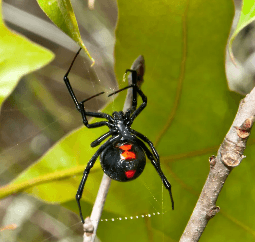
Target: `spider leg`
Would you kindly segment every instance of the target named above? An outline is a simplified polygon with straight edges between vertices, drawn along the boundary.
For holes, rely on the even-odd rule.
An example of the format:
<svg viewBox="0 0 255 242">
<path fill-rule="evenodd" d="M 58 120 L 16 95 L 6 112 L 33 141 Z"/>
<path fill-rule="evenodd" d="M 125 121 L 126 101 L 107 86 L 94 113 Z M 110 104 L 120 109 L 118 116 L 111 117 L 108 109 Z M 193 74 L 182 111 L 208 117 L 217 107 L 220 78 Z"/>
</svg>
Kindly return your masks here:
<svg viewBox="0 0 255 242">
<path fill-rule="evenodd" d="M 133 86 L 137 86 L 137 72 L 136 70 L 128 69 L 127 69 L 125 73 L 126 74 L 127 72 L 131 72 L 132 74 L 132 84 Z M 136 110 L 137 106 L 137 92 L 136 88 L 133 88 L 133 95 L 132 104 L 132 108 L 130 109 L 135 110 Z"/>
<path fill-rule="evenodd" d="M 140 133 L 132 129 L 130 129 L 131 133 L 132 133 L 148 144 L 150 146 L 151 150 L 152 151 L 154 156 L 155 156 L 157 160 L 159 160 L 159 156 L 158 153 L 153 144 L 147 137 Z"/>
<path fill-rule="evenodd" d="M 130 72 L 132 73 L 132 77 L 133 95 L 132 106 L 132 110 L 134 110 L 134 111 L 130 119 L 131 119 L 131 124 L 135 118 L 140 114 L 142 110 L 146 107 L 147 103 L 147 98 L 142 91 L 137 85 L 137 70 L 127 69 L 125 73 Z M 143 102 L 137 109 L 137 92 L 140 95 L 143 101 Z"/>
<path fill-rule="evenodd" d="M 159 175 L 166 189 L 168 190 L 170 197 L 172 205 L 172 210 L 174 210 L 174 202 L 171 189 L 171 185 L 165 176 L 161 169 L 160 165 L 160 161 L 159 159 L 155 159 L 153 155 L 143 142 L 137 138 L 136 140 L 143 149 L 145 152 L 147 156 L 150 160 L 152 164 L 155 168 Z"/>
<path fill-rule="evenodd" d="M 88 116 L 96 117 L 109 118 L 109 120 L 113 119 L 108 115 L 103 113 L 90 112 L 86 112 L 84 107 L 84 103 L 79 103 L 80 109 L 79 109 L 81 113 L 84 125 L 88 128 L 93 128 L 100 127 L 106 125 L 109 127 L 113 127 L 113 124 L 112 124 L 107 121 L 102 121 L 90 124 L 89 124 L 86 116 L 88 113 Z"/>
<path fill-rule="evenodd" d="M 118 90 L 108 95 L 108 97 L 118 93 L 126 89 L 133 87 L 133 95 L 132 106 L 131 110 L 135 110 L 134 111 L 130 118 L 131 124 L 134 120 L 142 111 L 147 105 L 147 98 L 142 91 L 137 85 L 137 73 L 135 70 L 127 69 L 125 73 L 130 72 L 132 73 L 132 85 L 130 85 L 121 89 Z M 143 102 L 136 110 L 137 105 L 137 92 L 141 97 Z"/>
<path fill-rule="evenodd" d="M 86 116 L 101 118 L 104 118 L 108 120 L 113 122 L 114 120 L 110 115 L 102 112 L 91 112 L 85 111 Z"/>
<path fill-rule="evenodd" d="M 81 102 L 78 101 L 75 95 L 69 80 L 68 77 L 68 76 L 75 61 L 81 50 L 81 47 L 78 52 L 76 54 L 67 72 L 64 77 L 64 81 L 71 96 L 76 106 L 77 110 L 81 112 L 81 108 L 83 108 L 85 112 L 85 115 L 94 117 L 105 118 L 109 120 L 109 121 L 112 120 L 111 116 L 107 114 L 100 112 L 86 112 L 84 108 L 84 103 L 87 101 L 104 93 L 105 92 L 101 92 L 86 99 Z"/>
<path fill-rule="evenodd" d="M 71 96 L 75 104 L 78 111 L 79 111 L 80 105 L 79 107 L 79 103 L 74 93 L 69 80 L 68 77 L 69 74 L 74 63 L 82 48 L 80 48 L 78 52 L 76 54 L 67 72 L 64 77 L 64 81 Z"/>
<path fill-rule="evenodd" d="M 109 94 L 108 97 L 109 97 L 118 93 L 129 88 L 134 87 L 136 86 L 132 84 L 116 91 Z"/>
<path fill-rule="evenodd" d="M 131 72 L 132 74 L 132 84 L 128 86 L 118 90 L 108 95 L 108 97 L 109 97 L 122 91 L 129 88 L 133 87 L 132 100 L 132 105 L 131 110 L 133 110 L 134 111 L 137 107 L 137 91 L 135 87 L 137 86 L 137 71 L 129 69 L 127 69 L 125 73 L 126 74 L 127 72 Z"/>
<path fill-rule="evenodd" d="M 97 139 L 91 143 L 91 147 L 96 147 L 98 145 L 108 137 L 114 133 L 111 131 L 110 131 L 106 133 L 101 136 Z"/>
<path fill-rule="evenodd" d="M 109 139 L 109 140 L 100 147 L 92 157 L 88 163 L 84 171 L 83 176 L 76 194 L 76 200 L 78 205 L 80 216 L 82 223 L 84 223 L 84 219 L 82 213 L 80 202 L 80 200 L 82 197 L 82 195 L 87 178 L 89 174 L 91 168 L 92 168 L 96 161 L 98 157 L 101 153 L 107 146 L 120 139 L 120 136 L 116 136 Z"/>
<path fill-rule="evenodd" d="M 134 120 L 142 111 L 147 105 L 147 98 L 139 87 L 136 86 L 137 91 L 138 93 L 141 97 L 143 102 L 133 113 L 130 118 L 131 122 L 131 124 Z"/>
</svg>

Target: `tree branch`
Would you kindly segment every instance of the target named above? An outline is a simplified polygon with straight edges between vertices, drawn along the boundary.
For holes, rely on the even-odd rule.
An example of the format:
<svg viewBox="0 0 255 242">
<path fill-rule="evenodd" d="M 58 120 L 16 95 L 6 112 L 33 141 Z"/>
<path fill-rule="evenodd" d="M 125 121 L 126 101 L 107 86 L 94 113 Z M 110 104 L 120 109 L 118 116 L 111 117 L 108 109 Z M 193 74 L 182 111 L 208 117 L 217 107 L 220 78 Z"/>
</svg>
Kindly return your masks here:
<svg viewBox="0 0 255 242">
<path fill-rule="evenodd" d="M 224 139 L 217 153 L 217 157 L 213 156 L 209 158 L 210 166 L 210 171 L 202 191 L 195 207 L 189 221 L 179 242 L 198 241 L 202 234 L 209 220 L 215 216 L 219 212 L 220 208 L 215 205 L 220 192 L 228 176 L 234 167 L 239 165 L 244 157 L 243 152 L 246 147 L 246 143 L 251 131 L 251 129 L 255 119 L 255 87 L 245 98 L 241 100 L 237 114 L 230 129 Z"/>
<path fill-rule="evenodd" d="M 111 183 L 111 178 L 110 178 L 105 174 L 104 173 L 97 196 L 97 197 L 92 210 L 91 216 L 86 218 L 83 226 L 84 230 L 84 233 L 83 242 L 94 242 L 96 235 L 97 228 L 99 224 L 107 194 Z M 145 70 L 145 62 L 143 56 L 140 55 L 134 62 L 131 67 L 131 69 L 136 70 L 138 79 L 137 85 L 140 87 L 143 81 L 143 77 Z M 125 103 L 123 108 L 123 112 L 126 112 L 128 109 L 132 107 L 133 91 L 129 88 L 127 92 Z M 132 79 L 130 74 L 128 77 L 128 82 L 130 86 L 132 83 Z"/>
</svg>

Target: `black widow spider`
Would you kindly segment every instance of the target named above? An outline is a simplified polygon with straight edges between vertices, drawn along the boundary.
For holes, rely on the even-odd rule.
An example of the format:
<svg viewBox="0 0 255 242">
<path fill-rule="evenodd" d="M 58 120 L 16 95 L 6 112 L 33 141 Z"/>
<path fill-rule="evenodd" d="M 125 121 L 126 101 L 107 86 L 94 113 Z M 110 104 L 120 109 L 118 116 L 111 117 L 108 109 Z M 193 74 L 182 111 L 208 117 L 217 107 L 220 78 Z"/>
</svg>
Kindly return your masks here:
<svg viewBox="0 0 255 242">
<path fill-rule="evenodd" d="M 138 177 L 144 169 L 146 162 L 146 156 L 147 156 L 158 173 L 164 185 L 169 192 L 172 204 L 172 209 L 174 209 L 174 203 L 171 190 L 171 186 L 161 169 L 159 156 L 152 142 L 147 137 L 131 128 L 132 123 L 147 105 L 147 98 L 137 85 L 137 73 L 135 70 L 127 69 L 126 72 L 132 72 L 132 84 L 126 87 L 112 93 L 108 97 L 129 88 L 133 88 L 133 93 L 132 108 L 127 110 L 125 113 L 123 111 L 113 112 L 112 116 L 108 114 L 100 112 L 90 112 L 85 110 L 84 103 L 89 100 L 104 93 L 104 91 L 80 102 L 79 103 L 74 93 L 68 78 L 68 75 L 81 48 L 76 54 L 67 72 L 64 77 L 64 81 L 71 96 L 76 106 L 77 110 L 81 113 L 84 125 L 88 128 L 97 128 L 105 125 L 109 127 L 110 131 L 106 133 L 91 143 L 91 147 L 96 147 L 103 141 L 110 136 L 112 136 L 102 145 L 99 148 L 89 161 L 84 171 L 83 176 L 76 194 L 76 198 L 78 205 L 82 223 L 84 223 L 80 202 L 85 184 L 90 171 L 100 154 L 100 160 L 103 171 L 107 175 L 112 179 L 119 181 L 130 181 Z M 104 118 L 108 121 L 102 121 L 89 124 L 87 118 L 87 116 L 98 118 Z M 143 102 L 137 109 L 137 93 L 141 96 Z M 148 149 L 144 142 L 148 144 L 151 150 Z"/>
</svg>

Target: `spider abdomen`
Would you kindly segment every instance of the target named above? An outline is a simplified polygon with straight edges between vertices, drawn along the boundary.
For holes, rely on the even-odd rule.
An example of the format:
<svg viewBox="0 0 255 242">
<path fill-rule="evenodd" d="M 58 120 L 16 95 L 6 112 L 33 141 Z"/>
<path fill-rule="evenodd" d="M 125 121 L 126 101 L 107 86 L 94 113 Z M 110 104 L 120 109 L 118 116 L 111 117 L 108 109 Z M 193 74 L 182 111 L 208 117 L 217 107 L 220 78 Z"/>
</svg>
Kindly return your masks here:
<svg viewBox="0 0 255 242">
<path fill-rule="evenodd" d="M 128 141 L 126 142 L 118 142 L 111 145 L 106 148 L 101 154 L 100 160 L 103 171 L 107 175 L 112 179 L 119 181 L 129 181 L 133 180 L 139 176 L 143 172 L 146 162 L 146 158 L 143 150 L 136 142 L 132 141 Z"/>
</svg>

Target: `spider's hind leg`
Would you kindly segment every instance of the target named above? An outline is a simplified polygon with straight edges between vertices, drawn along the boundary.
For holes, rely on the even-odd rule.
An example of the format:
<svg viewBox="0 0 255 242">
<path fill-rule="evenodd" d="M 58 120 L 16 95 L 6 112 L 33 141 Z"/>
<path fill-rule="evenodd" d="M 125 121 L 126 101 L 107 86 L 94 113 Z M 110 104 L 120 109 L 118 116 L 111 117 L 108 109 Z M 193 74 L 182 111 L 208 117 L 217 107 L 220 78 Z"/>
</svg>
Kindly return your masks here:
<svg viewBox="0 0 255 242">
<path fill-rule="evenodd" d="M 91 168 L 92 168 L 96 161 L 98 157 L 101 153 L 106 147 L 114 142 L 119 140 L 121 138 L 118 136 L 116 136 L 109 139 L 109 140 L 100 147 L 92 157 L 88 163 L 84 171 L 83 176 L 76 194 L 76 200 L 78 205 L 80 217 L 83 224 L 84 222 L 84 220 L 81 208 L 80 201 L 80 200 L 82 197 L 83 192 L 85 184 L 89 174 Z"/>
<path fill-rule="evenodd" d="M 84 219 L 82 213 L 80 202 L 80 200 L 82 197 L 83 190 L 85 185 L 85 183 L 89 174 L 90 170 L 93 166 L 97 158 L 97 155 L 95 159 L 94 157 L 94 155 L 87 165 L 84 171 L 83 176 L 78 189 L 76 195 L 76 200 L 78 205 L 80 217 L 83 224 L 84 223 Z"/>
<path fill-rule="evenodd" d="M 170 197 L 172 205 L 172 210 L 174 210 L 174 202 L 171 189 L 171 185 L 170 183 L 165 176 L 162 171 L 160 165 L 160 163 L 155 161 L 156 160 L 151 157 L 147 157 L 151 160 L 151 162 L 155 168 L 161 178 L 162 181 L 166 189 L 168 190 Z M 152 157 L 152 154 L 151 155 Z"/>
<path fill-rule="evenodd" d="M 159 158 L 157 159 L 155 159 L 153 155 L 147 147 L 141 140 L 137 139 L 137 141 L 141 147 L 142 147 L 145 152 L 147 156 L 150 160 L 152 164 L 155 168 L 159 175 L 165 187 L 168 191 L 169 193 L 172 205 L 172 210 L 174 210 L 174 202 L 171 189 L 171 185 L 170 183 L 165 176 L 161 169 L 160 164 Z"/>
</svg>

